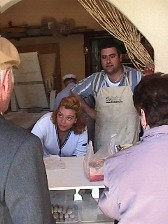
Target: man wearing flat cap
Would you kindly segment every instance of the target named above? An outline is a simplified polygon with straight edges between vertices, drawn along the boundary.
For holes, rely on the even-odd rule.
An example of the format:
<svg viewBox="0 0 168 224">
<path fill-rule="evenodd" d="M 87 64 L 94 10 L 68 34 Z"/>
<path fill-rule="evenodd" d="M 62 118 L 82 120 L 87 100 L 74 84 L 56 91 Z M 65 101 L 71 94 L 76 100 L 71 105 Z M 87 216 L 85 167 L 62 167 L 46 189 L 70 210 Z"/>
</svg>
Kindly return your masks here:
<svg viewBox="0 0 168 224">
<path fill-rule="evenodd" d="M 35 136 L 25 130 L 10 123 L 4 119 L 3 114 L 7 109 L 10 101 L 10 97 L 13 89 L 13 67 L 18 67 L 20 63 L 19 55 L 17 50 L 11 42 L 4 38 L 0 37 L 0 114 L 0 164 L 0 223 L 9 224 L 48 224 L 53 223 L 51 212 L 51 207 L 45 168 L 42 156 L 42 148 L 40 140 Z"/>
<path fill-rule="evenodd" d="M 55 111 L 58 107 L 62 99 L 63 98 L 69 96 L 71 90 L 75 85 L 77 81 L 77 79 L 76 75 L 72 74 L 66 74 L 64 77 L 63 75 L 63 79 L 62 77 L 64 84 L 65 88 L 57 94 L 55 100 L 54 105 L 54 109 Z"/>
</svg>

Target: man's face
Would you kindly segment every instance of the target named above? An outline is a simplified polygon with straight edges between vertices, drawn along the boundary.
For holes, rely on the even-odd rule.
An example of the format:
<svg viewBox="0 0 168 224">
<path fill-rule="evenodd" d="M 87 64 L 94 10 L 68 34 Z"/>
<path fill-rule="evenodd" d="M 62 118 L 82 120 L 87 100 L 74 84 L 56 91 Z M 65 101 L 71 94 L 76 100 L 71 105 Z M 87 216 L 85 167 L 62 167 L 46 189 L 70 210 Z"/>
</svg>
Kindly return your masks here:
<svg viewBox="0 0 168 224">
<path fill-rule="evenodd" d="M 121 60 L 122 62 L 122 58 L 121 53 L 119 56 L 119 53 L 118 53 L 116 48 L 114 47 L 110 48 L 102 49 L 101 52 L 101 63 L 102 67 L 107 74 L 110 75 L 116 74 L 121 68 L 122 67 Z"/>
</svg>

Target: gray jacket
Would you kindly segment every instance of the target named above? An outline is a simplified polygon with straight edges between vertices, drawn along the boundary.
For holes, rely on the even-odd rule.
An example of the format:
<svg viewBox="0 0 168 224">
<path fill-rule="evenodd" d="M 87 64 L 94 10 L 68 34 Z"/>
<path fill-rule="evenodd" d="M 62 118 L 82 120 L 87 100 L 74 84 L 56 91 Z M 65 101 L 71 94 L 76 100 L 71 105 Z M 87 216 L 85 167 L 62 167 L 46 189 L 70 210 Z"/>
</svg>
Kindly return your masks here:
<svg viewBox="0 0 168 224">
<path fill-rule="evenodd" d="M 7 121 L 0 115 L 0 224 L 48 224 L 53 223 L 52 218 L 51 211 L 51 207 L 49 195 L 48 186 L 46 175 L 45 168 L 42 157 L 42 153 L 41 142 L 37 137 L 23 129 L 15 126 L 11 124 Z"/>
</svg>

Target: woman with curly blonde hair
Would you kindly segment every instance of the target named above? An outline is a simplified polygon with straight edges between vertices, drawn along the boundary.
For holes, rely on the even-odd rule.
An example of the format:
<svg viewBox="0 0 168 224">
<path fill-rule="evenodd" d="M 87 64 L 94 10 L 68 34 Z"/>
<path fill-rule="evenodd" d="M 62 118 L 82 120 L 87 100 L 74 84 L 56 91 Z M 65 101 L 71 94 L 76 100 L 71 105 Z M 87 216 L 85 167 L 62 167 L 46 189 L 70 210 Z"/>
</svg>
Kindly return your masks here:
<svg viewBox="0 0 168 224">
<path fill-rule="evenodd" d="M 71 156 L 83 156 L 86 154 L 88 137 L 86 126 L 85 122 L 83 118 L 82 110 L 80 101 L 74 96 L 69 96 L 62 99 L 59 106 L 57 110 L 53 112 L 50 112 L 41 117 L 33 127 L 32 132 L 34 134 L 40 138 L 43 145 L 44 151 L 44 155 L 53 154 L 66 157 Z"/>
</svg>

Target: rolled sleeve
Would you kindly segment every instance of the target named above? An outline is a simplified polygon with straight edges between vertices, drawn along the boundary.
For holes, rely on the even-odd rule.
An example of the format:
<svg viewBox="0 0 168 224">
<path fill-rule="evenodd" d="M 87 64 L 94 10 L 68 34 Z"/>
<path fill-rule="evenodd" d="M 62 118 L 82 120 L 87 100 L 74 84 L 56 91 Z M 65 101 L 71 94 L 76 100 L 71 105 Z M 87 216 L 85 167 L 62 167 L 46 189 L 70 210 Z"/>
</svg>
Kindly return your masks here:
<svg viewBox="0 0 168 224">
<path fill-rule="evenodd" d="M 81 81 L 73 87 L 71 91 L 76 95 L 80 95 L 83 98 L 85 98 L 89 96 L 89 95 L 93 95 L 92 83 L 94 79 L 94 74 L 92 74 L 92 75 Z"/>
</svg>

